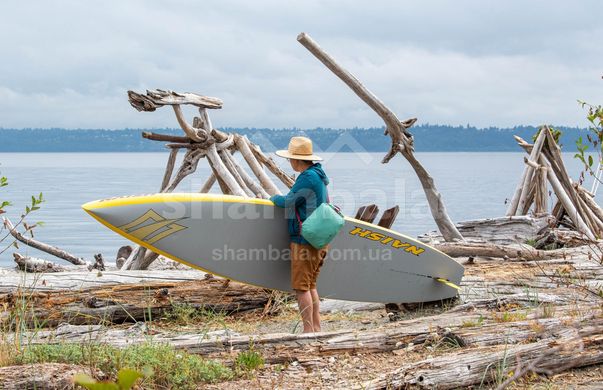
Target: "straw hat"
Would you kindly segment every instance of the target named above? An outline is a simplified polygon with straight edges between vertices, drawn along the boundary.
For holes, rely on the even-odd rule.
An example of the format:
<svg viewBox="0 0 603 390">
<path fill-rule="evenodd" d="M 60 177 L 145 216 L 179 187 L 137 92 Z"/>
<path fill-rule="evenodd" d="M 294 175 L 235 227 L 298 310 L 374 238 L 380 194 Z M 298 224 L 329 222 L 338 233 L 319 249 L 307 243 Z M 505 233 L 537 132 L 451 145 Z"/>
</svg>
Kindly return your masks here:
<svg viewBox="0 0 603 390">
<path fill-rule="evenodd" d="M 319 161 L 323 159 L 318 156 L 313 154 L 312 146 L 312 142 L 309 138 L 305 137 L 298 136 L 296 137 L 292 137 L 289 143 L 287 150 L 280 150 L 276 151 L 276 154 L 281 157 L 292 159 L 314 161 Z"/>
</svg>

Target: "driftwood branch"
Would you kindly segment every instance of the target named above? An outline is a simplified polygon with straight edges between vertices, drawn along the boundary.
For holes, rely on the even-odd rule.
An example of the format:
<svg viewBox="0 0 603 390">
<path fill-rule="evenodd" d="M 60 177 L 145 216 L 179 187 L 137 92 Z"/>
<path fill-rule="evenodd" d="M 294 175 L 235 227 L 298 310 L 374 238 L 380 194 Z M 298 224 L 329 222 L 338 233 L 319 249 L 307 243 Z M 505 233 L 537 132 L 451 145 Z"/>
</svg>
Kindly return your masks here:
<svg viewBox="0 0 603 390">
<path fill-rule="evenodd" d="M 246 137 L 240 136 L 235 136 L 235 144 L 238 150 L 244 158 L 251 169 L 260 182 L 262 186 L 266 191 L 270 195 L 280 194 L 280 192 L 276 186 L 264 171 L 262 167 L 252 152 L 250 147 L 249 142 Z"/>
<path fill-rule="evenodd" d="M 165 134 L 161 134 L 150 132 L 142 132 L 142 137 L 146 139 L 158 141 L 170 142 L 183 143 L 187 143 L 192 142 L 190 141 L 192 140 L 187 137 L 170 135 Z"/>
<path fill-rule="evenodd" d="M 26 237 L 18 231 L 14 227 L 11 221 L 6 217 L 3 218 L 5 228 L 7 228 L 12 236 L 17 240 L 23 243 L 28 246 L 42 251 L 67 261 L 75 265 L 87 265 L 86 261 L 73 255 L 68 252 L 58 248 L 41 242 L 35 239 Z"/>
<path fill-rule="evenodd" d="M 187 136 L 189 138 L 194 141 L 198 142 L 202 142 L 207 140 L 207 132 L 201 129 L 196 129 L 185 120 L 180 105 L 174 105 L 172 106 L 178 122 L 180 126 Z"/>
<path fill-rule="evenodd" d="M 217 98 L 204 96 L 193 93 L 180 93 L 157 89 L 155 90 L 147 90 L 146 95 L 140 94 L 130 90 L 128 94 L 129 101 L 132 106 L 139 111 L 154 111 L 159 107 L 166 105 L 178 105 L 187 104 L 203 108 L 218 109 L 222 108 L 222 101 Z"/>
<path fill-rule="evenodd" d="M 386 134 L 390 136 L 392 143 L 390 150 L 383 159 L 382 163 L 387 163 L 399 151 L 407 160 L 415 171 L 425 192 L 431 212 L 438 227 L 444 237 L 447 241 L 462 240 L 463 238 L 450 219 L 448 215 L 440 194 L 437 190 L 433 179 L 413 154 L 413 140 L 408 130 L 416 121 L 415 117 L 402 122 L 397 117 L 379 98 L 370 91 L 355 77 L 349 72 L 343 68 L 310 37 L 305 32 L 298 35 L 297 40 L 338 77 L 360 98 L 382 118 L 386 126 Z"/>
<path fill-rule="evenodd" d="M 267 167 L 270 172 L 278 178 L 289 188 L 291 188 L 295 181 L 292 177 L 287 174 L 275 163 L 273 159 L 265 155 L 261 150 L 259 146 L 251 142 L 248 143 L 248 144 L 252 152 L 255 157 L 262 165 Z"/>
<path fill-rule="evenodd" d="M 178 153 L 178 149 L 171 149 L 170 152 L 168 160 L 164 174 L 163 180 L 161 185 L 160 192 L 164 192 L 165 190 L 168 186 L 170 182 L 174 168 L 176 158 Z"/>
<path fill-rule="evenodd" d="M 245 197 L 246 195 L 244 191 L 230 172 L 223 162 L 219 155 L 216 149 L 215 145 L 211 145 L 207 150 L 207 157 L 212 167 L 215 171 L 217 176 L 221 178 L 224 182 L 228 188 L 229 194 L 241 196 Z"/>
</svg>

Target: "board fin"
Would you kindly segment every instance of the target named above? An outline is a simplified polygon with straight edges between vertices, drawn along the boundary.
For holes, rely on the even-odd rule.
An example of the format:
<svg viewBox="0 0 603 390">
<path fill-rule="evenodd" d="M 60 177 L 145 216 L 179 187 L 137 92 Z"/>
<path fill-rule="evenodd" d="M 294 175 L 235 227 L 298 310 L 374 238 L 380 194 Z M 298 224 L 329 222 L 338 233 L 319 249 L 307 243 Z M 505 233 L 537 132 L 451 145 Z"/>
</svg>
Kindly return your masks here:
<svg viewBox="0 0 603 390">
<path fill-rule="evenodd" d="M 440 278 L 435 278 L 435 280 L 455 289 L 460 290 L 460 286 L 457 285 L 453 283 L 446 279 Z"/>
</svg>

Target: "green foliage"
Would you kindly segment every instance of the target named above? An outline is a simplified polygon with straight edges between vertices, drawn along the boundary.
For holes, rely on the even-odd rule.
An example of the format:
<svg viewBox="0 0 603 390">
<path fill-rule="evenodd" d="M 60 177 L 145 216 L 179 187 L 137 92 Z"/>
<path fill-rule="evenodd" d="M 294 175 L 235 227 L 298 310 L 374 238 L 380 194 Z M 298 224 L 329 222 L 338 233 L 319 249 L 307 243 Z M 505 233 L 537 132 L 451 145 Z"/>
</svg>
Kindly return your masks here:
<svg viewBox="0 0 603 390">
<path fill-rule="evenodd" d="M 249 350 L 245 351 L 241 351 L 236 358 L 234 363 L 237 370 L 249 373 L 263 366 L 265 362 L 261 354 L 254 350 L 252 346 Z"/>
<path fill-rule="evenodd" d="M 21 218 L 14 227 L 16 229 L 19 225 L 24 224 L 26 232 L 29 232 L 33 237 L 33 229 L 37 226 L 42 225 L 39 223 L 32 225 L 27 225 L 24 220 L 30 213 L 39 209 L 40 208 L 40 204 L 44 202 L 43 195 L 41 191 L 38 196 L 31 196 L 31 203 L 25 207 L 25 212 L 21 214 Z M 0 255 L 12 246 L 17 247 L 16 241 L 12 239 L 12 237 L 9 232 L 4 232 L 2 228 L 0 228 L 0 244 L 2 244 L 7 238 L 10 242 L 2 248 L 0 245 Z M 6 213 L 6 208 L 13 205 L 9 200 L 0 200 L 0 214 Z M 2 175 L 0 178 L 0 188 L 4 187 L 8 185 L 8 179 Z"/>
<path fill-rule="evenodd" d="M 482 326 L 484 322 L 485 318 L 480 314 L 479 318 L 476 320 L 466 320 L 462 322 L 461 327 L 464 328 L 468 328 Z"/>
<path fill-rule="evenodd" d="M 170 310 L 167 315 L 167 319 L 173 321 L 178 324 L 187 325 L 198 322 L 202 322 L 206 324 L 217 324 L 225 327 L 226 312 L 216 311 L 210 308 L 202 307 L 204 306 L 198 307 L 186 302 L 182 303 L 178 302 L 172 302 Z"/>
<path fill-rule="evenodd" d="M 592 155 L 585 156 L 585 152 L 591 147 L 598 154 L 598 161 L 601 161 L 603 154 L 603 106 L 599 105 L 593 105 L 579 100 L 580 107 L 588 109 L 586 118 L 589 123 L 588 132 L 586 136 L 586 144 L 581 136 L 576 140 L 576 145 L 578 152 L 573 156 L 580 160 L 584 165 L 584 171 L 594 175 L 593 169 L 594 159 Z"/>
<path fill-rule="evenodd" d="M 196 389 L 199 382 L 214 382 L 231 379 L 234 375 L 230 369 L 218 362 L 207 360 L 184 351 L 179 351 L 168 345 L 149 343 L 128 346 L 122 349 L 102 344 L 49 344 L 31 345 L 24 348 L 13 359 L 12 364 L 32 364 L 46 362 L 52 362 L 72 364 L 82 364 L 96 368 L 119 380 L 119 370 L 125 368 L 143 372 L 147 370 L 152 373 L 144 378 L 143 383 L 150 388 L 163 388 Z M 110 387 L 106 389 L 116 389 Z"/>
<path fill-rule="evenodd" d="M 129 369 L 121 369 L 117 375 L 117 382 L 105 381 L 98 381 L 86 374 L 81 373 L 74 375 L 74 382 L 77 384 L 90 390 L 131 390 L 138 379 L 145 376 L 143 373 Z"/>
</svg>

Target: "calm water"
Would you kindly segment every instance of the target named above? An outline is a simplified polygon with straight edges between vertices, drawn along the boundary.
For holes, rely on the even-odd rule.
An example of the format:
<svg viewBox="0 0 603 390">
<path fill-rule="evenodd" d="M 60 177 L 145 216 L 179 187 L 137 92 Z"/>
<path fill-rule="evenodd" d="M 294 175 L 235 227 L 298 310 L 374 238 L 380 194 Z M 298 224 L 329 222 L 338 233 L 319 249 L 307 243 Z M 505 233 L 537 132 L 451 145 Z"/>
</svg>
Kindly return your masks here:
<svg viewBox="0 0 603 390">
<path fill-rule="evenodd" d="M 9 199 L 14 202 L 6 214 L 15 222 L 32 195 L 42 191 L 46 200 L 41 209 L 30 216 L 29 222 L 43 221 L 45 225 L 35 231 L 36 237 L 46 243 L 58 246 L 76 255 L 90 259 L 94 253 L 102 253 L 106 261 L 114 261 L 117 249 L 128 242 L 95 221 L 80 208 L 81 204 L 92 200 L 120 195 L 153 193 L 160 189 L 167 153 L 0 153 L 0 173 L 9 178 L 9 186 L 0 189 L 0 200 Z M 332 180 L 329 189 L 332 201 L 342 207 L 349 216 L 361 205 L 376 203 L 382 211 L 397 204 L 401 209 L 393 228 L 413 236 L 435 228 L 420 184 L 409 164 L 399 154 L 387 165 L 380 164 L 383 153 L 356 154 L 340 153 L 325 155 L 324 169 Z M 451 218 L 456 221 L 505 215 L 505 198 L 510 198 L 523 170 L 523 153 L 489 153 L 417 153 L 418 158 L 432 175 L 442 195 Z M 197 192 L 210 172 L 204 160 L 200 160 L 198 171 L 180 184 L 179 192 Z M 563 157 L 573 178 L 577 177 L 581 165 L 568 154 Z M 0 255 L 0 266 L 12 265 L 12 248 Z M 47 258 L 48 256 L 21 245 L 19 253 Z M 277 162 L 289 172 L 288 162 L 277 158 Z M 591 182 L 589 178 L 585 186 L 590 190 Z M 218 191 L 217 184 L 212 191 Z"/>
</svg>

